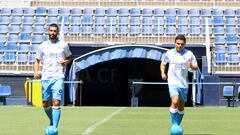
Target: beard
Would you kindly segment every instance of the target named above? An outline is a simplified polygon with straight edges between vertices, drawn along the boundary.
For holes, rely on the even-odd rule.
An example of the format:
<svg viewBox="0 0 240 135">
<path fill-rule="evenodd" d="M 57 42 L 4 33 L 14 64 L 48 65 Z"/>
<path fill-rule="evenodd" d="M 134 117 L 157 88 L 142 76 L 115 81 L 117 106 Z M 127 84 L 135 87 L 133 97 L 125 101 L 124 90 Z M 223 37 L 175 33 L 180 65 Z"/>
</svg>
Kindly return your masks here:
<svg viewBox="0 0 240 135">
<path fill-rule="evenodd" d="M 49 34 L 49 39 L 51 40 L 55 40 L 57 37 L 57 35 L 53 34 Z"/>
</svg>

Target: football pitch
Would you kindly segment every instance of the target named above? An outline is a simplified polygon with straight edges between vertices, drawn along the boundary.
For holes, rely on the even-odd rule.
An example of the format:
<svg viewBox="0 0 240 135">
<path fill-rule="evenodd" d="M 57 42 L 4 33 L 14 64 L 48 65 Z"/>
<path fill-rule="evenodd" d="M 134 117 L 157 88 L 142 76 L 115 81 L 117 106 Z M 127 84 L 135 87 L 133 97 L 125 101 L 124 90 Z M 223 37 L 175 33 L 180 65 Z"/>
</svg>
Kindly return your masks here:
<svg viewBox="0 0 240 135">
<path fill-rule="evenodd" d="M 169 130 L 171 126 L 170 122 L 169 109 L 168 107 L 143 107 L 135 108 L 125 107 L 127 108 L 119 107 L 62 107 L 62 113 L 59 128 L 59 135 L 169 135 Z M 221 107 L 190 107 L 185 109 L 185 114 L 182 125 L 184 131 L 184 135 L 240 135 L 240 108 L 238 107 L 233 108 Z M 42 108 L 38 107 L 8 106 L 0 106 L 0 135 L 45 135 L 45 128 L 48 126 L 49 122 Z"/>
</svg>

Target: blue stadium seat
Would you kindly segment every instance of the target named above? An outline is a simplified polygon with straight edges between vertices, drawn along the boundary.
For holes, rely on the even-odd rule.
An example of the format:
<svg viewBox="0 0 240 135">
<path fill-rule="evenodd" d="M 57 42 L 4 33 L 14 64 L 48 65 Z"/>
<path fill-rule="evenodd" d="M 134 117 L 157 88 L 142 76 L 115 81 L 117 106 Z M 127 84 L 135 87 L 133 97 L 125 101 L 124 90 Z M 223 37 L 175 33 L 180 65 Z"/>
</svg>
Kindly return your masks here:
<svg viewBox="0 0 240 135">
<path fill-rule="evenodd" d="M 152 17 L 151 17 L 145 16 L 147 17 L 142 17 L 142 23 L 143 27 L 145 25 L 152 25 Z"/>
<path fill-rule="evenodd" d="M 179 26 L 178 29 L 178 34 L 185 35 L 189 34 L 188 33 L 188 27 L 186 26 Z"/>
<path fill-rule="evenodd" d="M 169 25 L 173 26 L 174 25 L 175 27 L 176 23 L 176 17 L 166 17 L 166 25 L 168 26 Z"/>
<path fill-rule="evenodd" d="M 35 14 L 35 9 L 33 8 L 24 8 L 24 17 L 31 16 L 32 18 Z"/>
<path fill-rule="evenodd" d="M 20 25 L 22 22 L 22 20 L 20 16 L 13 16 L 11 20 L 11 24 L 15 24 Z"/>
<path fill-rule="evenodd" d="M 140 26 L 131 26 L 130 29 L 130 33 L 128 34 L 133 35 L 139 35 L 141 31 L 140 30 Z"/>
<path fill-rule="evenodd" d="M 29 60 L 28 59 L 29 64 L 34 64 L 34 63 L 36 59 L 36 54 L 34 53 L 30 53 Z"/>
<path fill-rule="evenodd" d="M 34 24 L 37 25 L 45 25 L 46 24 L 46 20 L 45 17 L 43 17 L 39 16 L 41 17 L 36 17 L 35 22 Z"/>
<path fill-rule="evenodd" d="M 15 16 L 22 16 L 23 14 L 23 9 L 21 8 L 14 8 L 12 11 L 12 15 Z"/>
<path fill-rule="evenodd" d="M 201 32 L 203 36 L 206 36 L 206 26 L 203 26 L 201 30 L 203 32 Z M 212 27 L 208 27 L 209 36 L 211 36 L 213 33 Z"/>
<path fill-rule="evenodd" d="M 200 26 L 201 25 L 200 20 L 200 18 L 198 17 L 190 17 L 190 20 L 189 25 L 192 26 L 197 25 L 195 26 Z"/>
<path fill-rule="evenodd" d="M 31 37 L 30 33 L 21 33 L 19 41 L 21 43 L 30 43 L 30 39 Z"/>
<path fill-rule="evenodd" d="M 142 11 L 142 16 L 145 17 L 151 17 L 153 13 L 151 12 L 153 12 L 152 9 L 148 8 L 144 8 Z"/>
<path fill-rule="evenodd" d="M 228 54 L 238 54 L 239 50 L 238 52 L 238 48 L 237 45 L 229 45 L 227 46 L 228 52 Z"/>
<path fill-rule="evenodd" d="M 47 13 L 48 17 L 57 17 L 58 15 L 58 8 L 49 8 L 48 11 L 48 15 Z"/>
<path fill-rule="evenodd" d="M 229 54 L 228 56 L 228 60 L 227 58 L 229 64 L 233 65 L 238 64 L 239 64 L 239 58 L 238 54 Z"/>
<path fill-rule="evenodd" d="M 154 15 L 155 17 L 159 16 L 163 17 L 165 14 L 163 9 L 157 8 L 158 9 L 154 9 Z"/>
<path fill-rule="evenodd" d="M 7 38 L 7 35 L 5 34 L 0 34 L 0 43 L 5 43 Z"/>
<path fill-rule="evenodd" d="M 86 15 L 91 15 L 92 17 L 93 13 L 93 9 L 91 8 L 86 8 L 83 10 L 83 14 Z"/>
<path fill-rule="evenodd" d="M 103 8 L 96 8 L 95 15 L 95 16 L 100 17 L 101 15 L 101 17 L 105 16 L 105 9 Z"/>
<path fill-rule="evenodd" d="M 129 31 L 127 26 L 123 25 L 124 26 L 119 26 L 118 29 L 118 35 L 128 35 Z"/>
<path fill-rule="evenodd" d="M 154 35 L 163 35 L 165 33 L 164 30 L 164 26 L 159 25 L 161 26 L 155 25 L 154 28 L 154 33 L 153 31 Z"/>
<path fill-rule="evenodd" d="M 95 23 L 93 24 L 98 25 L 104 25 L 105 24 L 105 20 L 103 16 L 98 16 L 100 17 L 95 17 Z"/>
<path fill-rule="evenodd" d="M 167 35 L 174 36 L 177 34 L 176 27 L 174 26 L 166 26 L 165 34 Z"/>
<path fill-rule="evenodd" d="M 0 53 L 1 55 L 4 51 L 4 43 L 2 42 L 0 42 Z"/>
<path fill-rule="evenodd" d="M 200 27 L 198 26 L 191 26 L 189 30 L 189 34 L 192 36 L 197 36 L 201 35 Z"/>
<path fill-rule="evenodd" d="M 226 21 L 225 25 L 228 26 L 235 26 L 236 24 L 235 17 L 228 17 L 226 20 Z"/>
<path fill-rule="evenodd" d="M 108 8 L 107 11 L 107 16 L 115 16 L 113 17 L 117 16 L 118 12 L 117 14 L 117 9 L 115 8 Z"/>
<path fill-rule="evenodd" d="M 73 8 L 71 11 L 71 16 L 74 17 L 80 17 L 82 14 L 82 10 L 79 8 Z"/>
<path fill-rule="evenodd" d="M 130 14 L 133 18 L 133 16 L 138 17 L 140 17 L 141 13 L 140 8 L 131 8 L 130 10 Z"/>
<path fill-rule="evenodd" d="M 44 39 L 42 35 L 33 35 L 32 37 L 32 41 L 33 45 L 35 43 L 41 43 L 45 40 Z"/>
<path fill-rule="evenodd" d="M 28 44 L 19 44 L 18 49 L 18 51 L 16 52 L 21 53 L 28 53 L 29 52 L 29 48 Z"/>
<path fill-rule="evenodd" d="M 66 16 L 68 19 L 68 17 L 70 14 L 70 9 L 68 8 L 60 8 L 59 11 L 59 16 Z"/>
<path fill-rule="evenodd" d="M 73 25 L 69 28 L 69 32 L 68 33 L 72 35 L 78 34 L 82 33 L 80 31 L 80 26 L 78 25 Z M 84 27 L 85 27 L 85 26 L 84 25 Z"/>
<path fill-rule="evenodd" d="M 239 19 L 238 17 L 237 22 L 238 27 L 240 27 L 240 17 Z"/>
<path fill-rule="evenodd" d="M 216 36 L 214 37 L 214 41 L 215 45 L 225 45 L 225 38 L 222 34 L 222 36 Z"/>
<path fill-rule="evenodd" d="M 30 47 L 30 53 L 36 53 L 39 47 L 39 44 L 32 44 Z"/>
<path fill-rule="evenodd" d="M 237 9 L 236 14 L 237 18 L 239 18 L 240 16 L 240 9 Z"/>
<path fill-rule="evenodd" d="M 8 33 L 8 26 L 6 25 L 0 25 L 0 34 L 4 34 Z"/>
<path fill-rule="evenodd" d="M 152 26 L 148 25 L 144 25 L 143 27 L 142 25 L 142 35 L 152 35 Z"/>
<path fill-rule="evenodd" d="M 223 65 L 227 64 L 227 61 L 225 53 L 217 53 L 215 57 L 215 64 L 219 65 Z"/>
<path fill-rule="evenodd" d="M 18 62 L 17 60 L 18 64 L 27 64 L 28 60 L 28 57 L 26 53 L 19 53 L 17 57 L 18 57 Z"/>
<path fill-rule="evenodd" d="M 91 15 L 83 15 L 82 18 L 83 16 L 82 21 L 82 25 L 92 25 L 93 23 L 93 16 Z"/>
<path fill-rule="evenodd" d="M 117 33 L 116 28 L 115 26 L 107 25 L 106 30 L 106 34 L 109 35 L 115 35 Z"/>
<path fill-rule="evenodd" d="M 15 53 L 13 52 L 6 52 L 4 55 L 4 63 L 7 64 L 11 64 L 15 63 Z"/>
<path fill-rule="evenodd" d="M 23 22 L 24 25 L 32 25 L 34 22 L 33 18 L 34 19 L 33 17 L 24 17 Z"/>
<path fill-rule="evenodd" d="M 49 16 L 47 19 L 47 25 L 49 25 L 53 23 L 57 23 L 56 24 L 58 23 L 57 18 L 58 17 L 53 16 Z"/>
<path fill-rule="evenodd" d="M 206 25 L 206 18 L 208 20 L 208 24 L 209 26 L 213 24 L 213 22 L 211 18 L 207 17 L 203 17 L 202 20 L 202 24 L 203 26 Z"/>
<path fill-rule="evenodd" d="M 3 60 L 3 54 L 0 53 L 0 64 L 2 64 Z"/>
<path fill-rule="evenodd" d="M 217 9 L 213 9 L 213 14 L 214 18 L 216 16 L 221 16 L 222 18 L 223 14 L 223 9 L 219 8 L 215 8 Z"/>
<path fill-rule="evenodd" d="M 11 16 L 12 12 L 11 14 L 11 9 L 9 8 L 2 8 L 1 11 L 1 16 Z"/>
<path fill-rule="evenodd" d="M 18 41 L 18 35 L 16 34 L 10 34 L 8 37 L 8 38 L 7 42 L 10 43 L 17 43 Z"/>
<path fill-rule="evenodd" d="M 12 34 L 16 34 L 20 33 L 21 29 L 20 31 L 20 25 L 11 25 L 9 29 L 9 33 L 11 34 L 14 33 Z"/>
<path fill-rule="evenodd" d="M 3 103 L 3 105 L 6 105 L 6 97 L 11 95 L 12 92 L 11 87 L 12 86 L 7 85 L 4 85 L 0 86 L 0 97 L 4 99 L 1 99 L 1 100 Z"/>
<path fill-rule="evenodd" d="M 192 17 L 199 17 L 200 15 L 200 10 L 197 8 L 192 8 L 194 9 L 189 9 L 189 16 Z"/>
<path fill-rule="evenodd" d="M 46 16 L 47 14 L 47 9 L 44 7 L 37 7 L 36 10 L 36 16 Z"/>
<path fill-rule="evenodd" d="M 215 27 L 214 28 L 214 33 L 215 37 L 217 35 L 224 35 L 225 34 L 224 27 L 222 26 L 217 26 Z"/>
<path fill-rule="evenodd" d="M 175 17 L 176 15 L 176 9 L 174 8 L 169 8 L 167 9 L 166 10 L 166 14 L 165 12 L 166 17 Z"/>
<path fill-rule="evenodd" d="M 186 17 L 178 17 L 178 26 L 182 26 L 182 25 L 186 26 L 190 23 L 188 23 L 188 18 Z"/>
<path fill-rule="evenodd" d="M 223 17 L 214 17 L 214 22 L 213 20 L 214 26 L 223 26 L 225 22 L 224 21 Z"/>
<path fill-rule="evenodd" d="M 131 17 L 130 20 L 130 25 L 140 25 L 140 17 Z"/>
<path fill-rule="evenodd" d="M 124 17 L 122 16 L 126 17 L 129 16 L 129 9 L 127 8 L 120 8 L 119 11 L 119 16 Z"/>
<path fill-rule="evenodd" d="M 154 25 L 164 25 L 164 18 L 162 17 L 155 17 L 154 20 Z"/>
<path fill-rule="evenodd" d="M 79 16 L 75 16 L 71 18 L 71 20 L 70 24 L 73 25 L 80 25 L 81 23 L 81 17 Z"/>
<path fill-rule="evenodd" d="M 227 35 L 226 40 L 227 45 L 237 45 L 238 43 L 238 39 L 236 35 Z"/>
<path fill-rule="evenodd" d="M 201 11 L 201 16 L 206 17 L 211 17 L 212 15 L 212 10 L 208 8 L 203 8 Z"/>
<path fill-rule="evenodd" d="M 43 25 L 38 25 L 33 28 L 33 33 L 36 34 L 42 34 L 46 31 L 45 30 Z"/>
<path fill-rule="evenodd" d="M 23 24 L 21 33 L 31 33 L 32 31 L 32 26 L 28 25 L 24 25 Z"/>
<path fill-rule="evenodd" d="M 227 99 L 228 105 L 228 107 L 230 107 L 230 103 L 232 100 L 233 104 L 234 107 L 234 101 L 235 103 L 234 98 L 234 86 L 223 86 L 223 97 Z"/>
<path fill-rule="evenodd" d="M 178 17 L 187 17 L 188 15 L 188 10 L 184 8 L 179 8 L 177 12 Z"/>
<path fill-rule="evenodd" d="M 0 24 L 4 24 L 8 25 L 10 22 L 10 17 L 8 16 L 0 16 Z"/>
<path fill-rule="evenodd" d="M 99 35 L 101 35 L 105 34 L 104 26 L 102 25 L 100 26 L 95 26 L 94 29 L 94 34 Z"/>
<path fill-rule="evenodd" d="M 237 34 L 237 30 L 235 26 L 227 26 L 225 30 L 225 34 L 228 35 L 233 35 Z"/>
<path fill-rule="evenodd" d="M 228 9 L 225 9 L 224 13 L 225 17 L 228 17 L 226 18 L 231 17 L 235 17 L 235 10 L 230 8 L 226 8 Z"/>
<path fill-rule="evenodd" d="M 224 45 L 216 45 L 215 48 L 215 53 L 224 53 L 225 54 L 226 53 L 226 49 Z"/>
<path fill-rule="evenodd" d="M 125 17 L 119 17 L 118 24 L 119 25 L 128 25 L 128 21 L 129 21 L 128 17 L 124 16 Z"/>
<path fill-rule="evenodd" d="M 108 16 L 107 18 L 106 25 L 116 25 L 117 24 L 116 17 L 112 16 Z"/>
<path fill-rule="evenodd" d="M 69 33 L 68 25 L 64 25 L 63 28 L 63 32 L 65 35 Z M 61 32 L 61 29 L 62 25 L 59 25 L 59 29 L 60 27 L 59 32 Z"/>
<path fill-rule="evenodd" d="M 83 25 L 81 33 L 84 35 L 89 35 L 93 33 L 92 26 L 86 26 L 88 25 L 84 26 Z"/>
<path fill-rule="evenodd" d="M 69 25 L 69 17 L 67 16 L 59 16 L 58 24 L 62 24 L 62 20 L 63 21 L 62 19 L 64 18 L 64 22 L 63 22 L 65 25 Z"/>
</svg>

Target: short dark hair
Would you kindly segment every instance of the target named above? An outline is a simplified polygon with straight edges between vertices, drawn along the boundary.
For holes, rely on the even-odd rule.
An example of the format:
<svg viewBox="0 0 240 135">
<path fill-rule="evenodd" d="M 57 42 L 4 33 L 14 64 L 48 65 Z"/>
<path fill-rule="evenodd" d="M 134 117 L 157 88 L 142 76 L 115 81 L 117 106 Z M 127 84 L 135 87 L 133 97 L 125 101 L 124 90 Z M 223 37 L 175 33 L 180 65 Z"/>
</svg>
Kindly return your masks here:
<svg viewBox="0 0 240 135">
<path fill-rule="evenodd" d="M 185 43 L 186 43 L 186 39 L 184 35 L 177 35 L 175 38 L 175 44 L 177 40 L 183 40 L 184 42 Z"/>
<path fill-rule="evenodd" d="M 51 27 L 56 27 L 58 32 L 59 32 L 59 28 L 57 24 L 55 23 L 53 23 L 49 25 L 48 29 Z"/>
</svg>

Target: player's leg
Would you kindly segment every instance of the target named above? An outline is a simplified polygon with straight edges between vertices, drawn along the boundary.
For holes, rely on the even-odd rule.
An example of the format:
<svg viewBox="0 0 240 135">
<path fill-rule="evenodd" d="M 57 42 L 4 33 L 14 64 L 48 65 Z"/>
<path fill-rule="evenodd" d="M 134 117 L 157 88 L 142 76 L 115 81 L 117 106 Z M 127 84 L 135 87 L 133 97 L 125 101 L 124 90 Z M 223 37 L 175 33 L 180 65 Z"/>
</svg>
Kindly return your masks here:
<svg viewBox="0 0 240 135">
<path fill-rule="evenodd" d="M 64 88 L 64 79 L 58 79 L 54 81 L 53 84 L 52 88 L 53 98 L 53 113 L 52 111 L 53 119 L 53 126 L 57 128 L 60 120 L 61 113 L 61 109 L 60 105 L 61 103 L 62 95 Z"/>
<path fill-rule="evenodd" d="M 182 121 L 184 115 L 184 111 L 185 103 L 187 100 L 188 89 L 182 88 L 180 92 L 178 93 L 180 93 L 179 96 L 180 98 L 178 106 L 177 115 L 178 113 L 177 117 L 177 121 L 178 125 L 180 125 Z"/>
<path fill-rule="evenodd" d="M 50 121 L 50 125 L 54 124 L 53 123 L 52 120 L 52 109 L 51 104 L 52 104 L 51 102 L 52 98 L 51 98 L 52 96 L 50 87 L 49 82 L 48 80 L 43 80 L 42 83 L 42 94 L 43 106 L 44 110 Z"/>
<path fill-rule="evenodd" d="M 170 114 L 172 126 L 173 125 L 177 124 L 177 114 L 178 116 L 177 112 L 178 110 L 177 107 L 178 109 L 179 100 L 179 96 L 178 87 L 174 86 L 169 86 L 169 91 L 171 99 Z"/>
</svg>

